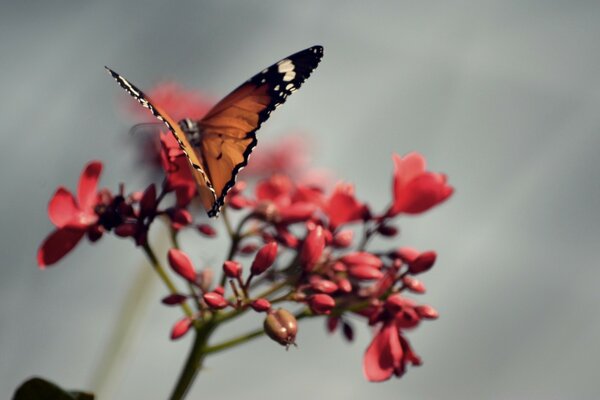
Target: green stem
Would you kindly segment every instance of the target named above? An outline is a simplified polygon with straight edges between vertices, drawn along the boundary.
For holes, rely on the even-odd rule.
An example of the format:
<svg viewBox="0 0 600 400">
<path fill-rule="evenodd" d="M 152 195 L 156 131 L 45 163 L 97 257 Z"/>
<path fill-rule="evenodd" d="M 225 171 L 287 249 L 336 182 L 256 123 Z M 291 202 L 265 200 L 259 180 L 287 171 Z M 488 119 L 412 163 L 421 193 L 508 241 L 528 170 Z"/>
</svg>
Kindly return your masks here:
<svg viewBox="0 0 600 400">
<path fill-rule="evenodd" d="M 176 287 L 158 260 L 158 259 L 148 243 L 149 242 L 144 243 L 143 248 L 155 271 L 157 272 L 159 276 L 163 281 L 171 294 L 175 294 L 180 293 Z M 186 302 L 180 304 L 183 311 L 186 316 L 191 318 L 193 315 L 193 311 Z"/>
<path fill-rule="evenodd" d="M 189 390 L 202 366 L 204 360 L 207 354 L 207 343 L 216 326 L 215 324 L 210 321 L 203 325 L 195 332 L 196 334 L 191 350 L 176 385 L 170 398 L 170 400 L 180 400 L 184 398 Z"/>
</svg>

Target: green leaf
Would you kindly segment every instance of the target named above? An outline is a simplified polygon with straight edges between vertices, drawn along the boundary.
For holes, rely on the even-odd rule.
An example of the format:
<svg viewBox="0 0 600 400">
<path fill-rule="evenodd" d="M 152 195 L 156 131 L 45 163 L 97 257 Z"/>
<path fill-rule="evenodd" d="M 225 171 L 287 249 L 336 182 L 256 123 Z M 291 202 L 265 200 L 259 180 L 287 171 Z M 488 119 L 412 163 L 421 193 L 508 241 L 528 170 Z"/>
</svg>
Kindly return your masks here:
<svg viewBox="0 0 600 400">
<path fill-rule="evenodd" d="M 66 391 L 54 384 L 41 378 L 35 377 L 23 383 L 16 391 L 12 400 L 94 400 L 94 394 L 76 391 Z"/>
</svg>

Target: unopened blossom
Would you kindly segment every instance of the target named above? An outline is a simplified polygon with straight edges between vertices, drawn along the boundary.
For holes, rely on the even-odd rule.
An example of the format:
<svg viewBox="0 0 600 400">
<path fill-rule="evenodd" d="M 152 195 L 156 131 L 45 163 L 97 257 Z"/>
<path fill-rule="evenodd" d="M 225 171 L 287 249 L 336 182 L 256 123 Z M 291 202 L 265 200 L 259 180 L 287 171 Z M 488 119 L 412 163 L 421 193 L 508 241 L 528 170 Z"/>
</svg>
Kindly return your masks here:
<svg viewBox="0 0 600 400">
<path fill-rule="evenodd" d="M 174 340 L 181 338 L 183 336 L 189 331 L 193 324 L 193 320 L 192 319 L 188 317 L 184 317 L 175 323 L 172 329 L 171 334 L 171 339 Z"/>
<path fill-rule="evenodd" d="M 173 270 L 179 275 L 188 281 L 194 283 L 197 279 L 197 273 L 188 255 L 184 252 L 180 250 L 172 248 L 168 253 L 168 261 Z"/>
<path fill-rule="evenodd" d="M 253 262 L 251 266 L 251 273 L 254 275 L 260 275 L 270 267 L 272 266 L 276 258 L 277 254 L 278 247 L 276 242 L 270 242 L 263 246 L 257 253 Z"/>
<path fill-rule="evenodd" d="M 300 262 L 308 273 L 313 269 L 315 265 L 320 258 L 325 247 L 325 239 L 323 229 L 321 226 L 316 226 L 314 229 L 310 230 L 303 244 L 300 254 Z"/>
</svg>

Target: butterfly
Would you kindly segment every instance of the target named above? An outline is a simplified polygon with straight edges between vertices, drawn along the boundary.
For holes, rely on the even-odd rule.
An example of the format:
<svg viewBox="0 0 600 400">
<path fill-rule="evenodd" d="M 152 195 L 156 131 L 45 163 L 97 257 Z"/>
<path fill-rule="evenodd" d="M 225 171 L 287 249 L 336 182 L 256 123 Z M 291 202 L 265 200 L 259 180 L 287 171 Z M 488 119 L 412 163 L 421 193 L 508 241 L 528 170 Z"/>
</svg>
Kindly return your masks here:
<svg viewBox="0 0 600 400">
<path fill-rule="evenodd" d="M 269 117 L 272 111 L 286 101 L 287 97 L 299 88 L 317 66 L 323 55 L 323 46 L 313 46 L 289 56 L 268 67 L 246 81 L 221 100 L 200 120 L 184 119 L 177 122 L 158 106 L 139 89 L 112 69 L 105 67 L 117 83 L 158 119 L 163 122 L 174 136 L 190 164 L 193 177 L 197 184 L 199 197 L 209 217 L 218 217 L 228 191 L 234 186 L 237 175 L 243 167 L 247 165 L 249 157 L 257 143 L 256 132 Z"/>
</svg>

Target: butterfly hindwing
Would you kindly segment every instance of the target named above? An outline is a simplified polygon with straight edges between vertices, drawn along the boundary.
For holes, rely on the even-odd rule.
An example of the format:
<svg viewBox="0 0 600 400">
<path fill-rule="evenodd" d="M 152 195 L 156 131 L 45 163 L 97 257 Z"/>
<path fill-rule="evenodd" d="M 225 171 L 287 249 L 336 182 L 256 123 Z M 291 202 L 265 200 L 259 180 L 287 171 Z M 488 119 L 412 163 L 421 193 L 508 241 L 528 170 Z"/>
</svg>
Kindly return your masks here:
<svg viewBox="0 0 600 400">
<path fill-rule="evenodd" d="M 184 133 L 179 126 L 169 115 L 154 104 L 150 100 L 141 90 L 114 71 L 107 67 L 105 67 L 121 87 L 124 89 L 144 107 L 150 110 L 153 115 L 158 119 L 163 122 L 174 136 L 183 152 L 187 158 L 192 168 L 192 174 L 198 185 L 198 190 L 201 201 L 206 209 L 210 209 L 213 205 L 216 199 L 216 194 L 208 177 L 205 171 L 201 160 L 199 159 Z"/>
<path fill-rule="evenodd" d="M 236 176 L 247 163 L 251 152 L 256 145 L 256 132 L 269 117 L 271 112 L 286 101 L 287 97 L 300 87 L 316 67 L 322 58 L 323 50 L 322 46 L 314 46 L 285 58 L 265 69 L 251 78 L 228 95 L 210 110 L 204 118 L 197 122 L 202 135 L 202 139 L 199 150 L 217 197 L 214 205 L 208 212 L 209 216 L 217 216 L 227 193 L 235 183 Z"/>
</svg>

